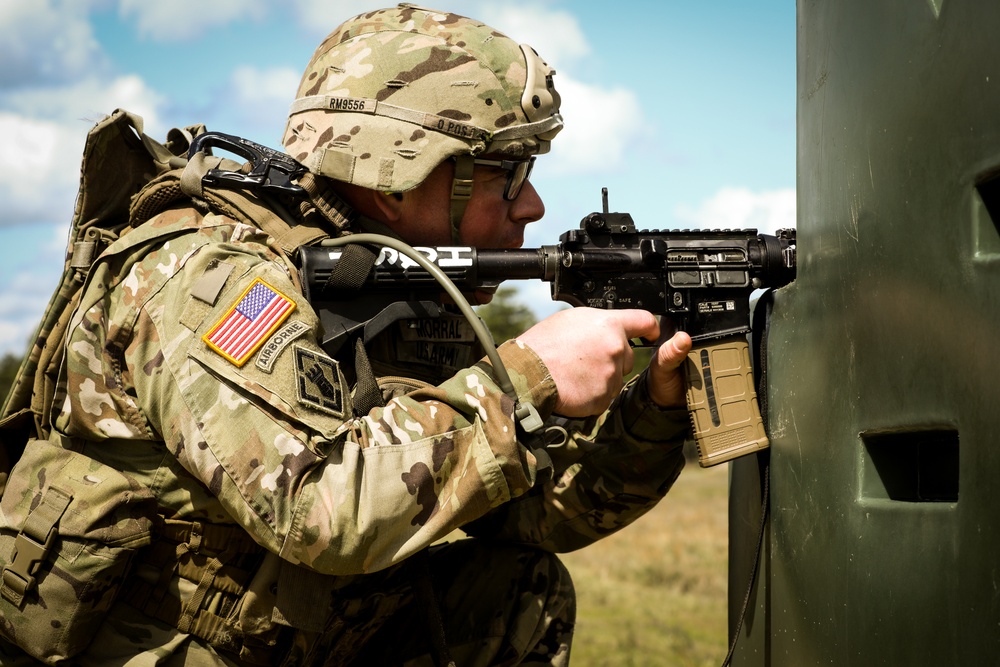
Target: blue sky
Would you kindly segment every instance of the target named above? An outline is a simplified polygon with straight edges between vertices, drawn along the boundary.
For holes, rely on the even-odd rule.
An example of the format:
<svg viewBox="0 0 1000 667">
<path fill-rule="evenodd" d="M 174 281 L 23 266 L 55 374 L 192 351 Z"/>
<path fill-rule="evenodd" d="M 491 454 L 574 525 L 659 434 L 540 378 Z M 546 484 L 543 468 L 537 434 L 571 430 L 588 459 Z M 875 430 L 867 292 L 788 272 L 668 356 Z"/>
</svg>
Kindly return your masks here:
<svg viewBox="0 0 1000 667">
<path fill-rule="evenodd" d="M 754 227 L 766 232 L 795 223 L 795 0 L 719 1 L 647 0 L 611 2 L 590 0 L 433 1 L 428 5 L 476 17 L 532 46 L 556 69 L 567 127 L 536 166 L 533 179 L 547 205 L 546 218 L 530 227 L 525 246 L 550 244 L 601 204 L 600 189 L 608 186 L 612 211 L 629 211 L 642 228 Z M 21 353 L 59 276 L 66 232 L 72 213 L 84 138 L 92 123 L 120 106 L 144 116 L 148 134 L 161 139 L 169 128 L 196 123 L 278 147 L 286 113 L 303 68 L 323 36 L 351 15 L 388 4 L 384 2 L 312 0 L 238 0 L 147 2 L 140 0 L 0 0 L 0 195 L 0 353 Z M 521 297 L 543 316 L 554 308 L 543 284 L 521 285 Z"/>
</svg>

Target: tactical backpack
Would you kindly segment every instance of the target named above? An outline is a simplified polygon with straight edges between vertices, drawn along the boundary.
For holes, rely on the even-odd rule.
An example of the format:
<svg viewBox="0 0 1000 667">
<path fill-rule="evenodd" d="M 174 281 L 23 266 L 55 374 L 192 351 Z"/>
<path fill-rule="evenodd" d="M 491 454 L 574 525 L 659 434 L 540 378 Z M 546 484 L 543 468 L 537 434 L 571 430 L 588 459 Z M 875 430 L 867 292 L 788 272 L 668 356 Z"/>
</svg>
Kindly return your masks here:
<svg viewBox="0 0 1000 667">
<path fill-rule="evenodd" d="M 0 416 L 0 618 L 0 633 L 45 663 L 58 664 L 82 650 L 88 644 L 110 606 L 135 549 L 150 543 L 156 508 L 154 495 L 125 475 L 50 440 L 52 412 L 68 323 L 79 300 L 86 274 L 99 253 L 128 228 L 130 199 L 152 179 L 184 164 L 180 157 L 203 126 L 173 131 L 164 146 L 144 135 L 142 118 L 119 110 L 89 131 L 85 147 L 78 196 L 71 226 L 62 278 L 47 307 Z"/>
<path fill-rule="evenodd" d="M 80 187 L 70 231 L 63 275 L 43 315 L 32 344 L 0 414 L 0 635 L 47 664 L 63 664 L 87 647 L 120 591 L 137 551 L 171 528 L 156 513 L 155 496 L 132 478 L 72 449 L 72 444 L 52 429 L 53 406 L 65 398 L 58 385 L 69 323 L 78 304 L 88 272 L 102 252 L 117 239 L 180 200 L 263 228 L 288 255 L 300 246 L 329 236 L 330 224 L 342 229 L 348 225 L 334 198 L 307 173 L 294 174 L 303 185 L 290 186 L 287 173 L 277 175 L 284 185 L 309 194 L 292 202 L 298 208 L 282 217 L 274 200 L 256 197 L 253 185 L 271 186 L 270 160 L 298 165 L 277 151 L 244 165 L 210 155 L 211 138 L 244 157 L 247 146 L 269 152 L 265 147 L 217 133 L 207 133 L 203 125 L 171 130 L 163 145 L 144 134 L 142 118 L 119 109 L 93 127 L 87 137 L 81 169 Z M 179 609 L 176 613 L 191 633 L 212 640 L 221 629 L 215 619 L 195 617 L 196 610 Z M 216 570 L 223 564 L 209 555 L 207 569 Z M 200 585 L 211 586 L 215 577 L 205 577 Z M 237 182 L 228 189 L 224 177 L 232 177 Z"/>
<path fill-rule="evenodd" d="M 300 185 L 288 184 L 288 157 L 256 144 L 224 134 L 207 132 L 203 124 L 170 131 L 163 145 L 143 133 L 143 118 L 123 110 L 118 110 L 94 126 L 88 134 L 82 161 L 80 187 L 73 216 L 62 278 L 48 305 L 0 413 L 0 496 L 10 470 L 20 457 L 29 438 L 46 439 L 51 431 L 50 421 L 67 326 L 76 307 L 89 268 L 105 248 L 130 229 L 141 224 L 183 197 L 194 197 L 196 205 L 264 229 L 290 255 L 299 247 L 329 236 L 333 224 L 335 233 L 345 230 L 350 221 L 340 212 L 335 196 L 305 171 L 296 175 Z M 277 191 L 305 191 L 310 196 L 295 203 L 297 208 L 280 216 L 273 201 L 265 201 L 252 194 L 256 186 Z M 212 145 L 220 145 L 252 160 L 244 165 L 221 158 L 206 157 Z M 196 140 L 206 149 L 188 160 L 189 151 Z M 284 158 L 284 173 L 274 169 L 276 160 Z M 274 175 L 285 176 L 281 182 L 274 182 Z"/>
<path fill-rule="evenodd" d="M 31 347 L 21 365 L 15 381 L 0 412 L 0 496 L 10 470 L 20 457 L 29 438 L 46 439 L 51 431 L 50 417 L 58 373 L 63 354 L 62 346 L 69 321 L 78 301 L 87 271 L 100 252 L 116 239 L 129 225 L 129 208 L 132 197 L 157 176 L 185 164 L 181 157 L 186 151 L 193 136 L 204 132 L 203 125 L 170 132 L 166 144 L 160 144 L 143 134 L 143 122 L 140 117 L 122 110 L 118 110 L 92 128 L 87 137 L 81 168 L 80 185 L 69 235 L 63 274 L 36 330 Z"/>
</svg>

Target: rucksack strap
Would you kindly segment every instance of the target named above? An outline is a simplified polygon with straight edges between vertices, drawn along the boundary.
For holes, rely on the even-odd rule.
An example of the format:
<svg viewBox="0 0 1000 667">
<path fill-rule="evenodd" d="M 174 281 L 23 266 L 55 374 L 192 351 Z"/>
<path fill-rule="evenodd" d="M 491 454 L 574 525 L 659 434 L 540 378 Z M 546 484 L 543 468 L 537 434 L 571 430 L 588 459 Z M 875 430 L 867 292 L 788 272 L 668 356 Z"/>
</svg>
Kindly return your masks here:
<svg viewBox="0 0 1000 667">
<path fill-rule="evenodd" d="M 159 530 L 159 538 L 139 556 L 133 574 L 126 579 L 119 599 L 143 613 L 241 658 L 245 663 L 262 665 L 277 664 L 285 650 L 283 639 L 289 631 L 277 626 L 261 632 L 247 632 L 232 620 L 247 593 L 265 552 L 240 526 L 208 524 L 176 520 L 165 520 Z M 180 598 L 176 591 L 194 589 L 186 601 Z M 147 578 L 150 573 L 159 573 L 156 579 Z"/>
<path fill-rule="evenodd" d="M 250 165 L 242 165 L 227 159 L 198 152 L 182 168 L 168 171 L 152 181 L 133 199 L 129 214 L 130 223 L 134 228 L 182 200 L 189 199 L 206 209 L 244 223 L 256 226 L 272 237 L 286 255 L 291 256 L 299 248 L 345 232 L 349 228 L 352 216 L 349 207 L 327 186 L 310 174 L 303 175 L 299 182 L 309 196 L 296 201 L 283 202 L 249 189 L 234 189 L 204 186 L 203 179 L 208 170 L 221 168 L 230 171 L 246 170 Z"/>
</svg>

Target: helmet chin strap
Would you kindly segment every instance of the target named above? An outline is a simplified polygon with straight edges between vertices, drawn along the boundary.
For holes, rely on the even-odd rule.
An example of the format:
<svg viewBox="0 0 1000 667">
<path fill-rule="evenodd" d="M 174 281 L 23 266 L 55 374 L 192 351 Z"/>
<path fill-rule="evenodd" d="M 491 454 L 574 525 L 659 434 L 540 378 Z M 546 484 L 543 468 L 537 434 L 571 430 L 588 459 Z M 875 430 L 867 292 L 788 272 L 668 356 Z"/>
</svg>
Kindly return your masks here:
<svg viewBox="0 0 1000 667">
<path fill-rule="evenodd" d="M 471 197 L 473 184 L 474 157 L 466 155 L 453 157 L 455 165 L 455 170 L 452 183 L 450 206 L 450 214 L 452 243 L 460 246 L 459 227 Z"/>
</svg>

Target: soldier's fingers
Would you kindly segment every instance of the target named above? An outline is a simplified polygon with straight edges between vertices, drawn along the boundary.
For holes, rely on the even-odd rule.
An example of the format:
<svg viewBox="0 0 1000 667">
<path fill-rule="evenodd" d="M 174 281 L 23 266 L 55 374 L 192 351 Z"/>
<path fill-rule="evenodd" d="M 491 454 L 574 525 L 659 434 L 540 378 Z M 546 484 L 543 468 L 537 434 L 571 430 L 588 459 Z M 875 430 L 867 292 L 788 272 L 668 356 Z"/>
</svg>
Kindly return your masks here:
<svg viewBox="0 0 1000 667">
<path fill-rule="evenodd" d="M 657 318 L 647 311 L 636 309 L 626 309 L 617 311 L 612 311 L 623 330 L 627 339 L 638 338 L 644 338 L 648 340 L 655 340 L 659 337 L 660 326 Z"/>
</svg>

